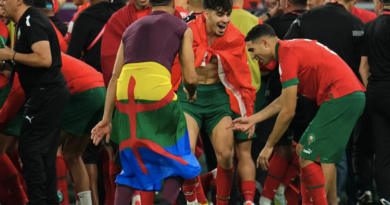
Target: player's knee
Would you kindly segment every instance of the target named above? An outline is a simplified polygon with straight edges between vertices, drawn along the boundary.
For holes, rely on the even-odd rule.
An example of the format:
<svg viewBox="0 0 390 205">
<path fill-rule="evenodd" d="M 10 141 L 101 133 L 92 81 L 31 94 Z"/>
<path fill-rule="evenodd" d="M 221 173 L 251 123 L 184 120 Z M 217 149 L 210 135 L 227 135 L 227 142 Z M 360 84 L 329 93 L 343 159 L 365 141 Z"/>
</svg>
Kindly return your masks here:
<svg viewBox="0 0 390 205">
<path fill-rule="evenodd" d="M 79 154 L 69 151 L 65 151 L 63 155 L 65 159 L 65 161 L 69 164 L 73 164 L 79 160 L 77 159 L 81 156 Z"/>
<path fill-rule="evenodd" d="M 228 149 L 225 149 L 217 151 L 216 155 L 219 162 L 220 161 L 225 161 L 232 160 L 233 156 L 233 154 L 232 150 Z"/>
</svg>

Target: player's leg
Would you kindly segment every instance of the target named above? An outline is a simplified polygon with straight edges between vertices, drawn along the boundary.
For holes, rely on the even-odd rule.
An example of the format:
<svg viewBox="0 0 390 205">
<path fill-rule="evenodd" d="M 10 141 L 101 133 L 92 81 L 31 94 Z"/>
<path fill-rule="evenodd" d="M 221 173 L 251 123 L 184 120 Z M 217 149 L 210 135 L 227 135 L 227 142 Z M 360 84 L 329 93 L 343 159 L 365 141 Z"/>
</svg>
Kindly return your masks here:
<svg viewBox="0 0 390 205">
<path fill-rule="evenodd" d="M 0 186 L 3 186 L 8 192 L 8 197 L 13 199 L 15 203 L 25 204 L 28 200 L 26 194 L 23 189 L 23 187 L 19 178 L 19 173 L 18 171 L 6 153 L 8 148 L 13 144 L 15 137 L 1 133 L 0 134 L 0 165 L 1 169 L 0 178 L 1 183 Z"/>
<path fill-rule="evenodd" d="M 133 195 L 136 190 L 132 187 L 126 186 L 127 185 L 122 185 L 118 184 L 116 188 L 115 199 L 115 205 L 130 205 L 132 202 Z"/>
<path fill-rule="evenodd" d="M 78 192 L 77 194 L 80 198 L 80 202 L 82 205 L 87 204 L 92 204 L 91 200 L 91 196 L 89 184 L 90 184 L 87 171 L 81 157 L 85 149 L 90 141 L 90 134 L 83 134 L 81 137 L 72 135 L 69 137 L 63 149 L 63 155 L 66 161 L 73 178 L 75 186 Z M 70 134 L 64 132 L 62 134 Z"/>
<path fill-rule="evenodd" d="M 233 148 L 234 142 L 233 131 L 229 129 L 227 131 L 226 127 L 232 122 L 232 118 L 229 116 L 224 116 L 214 128 L 211 135 L 211 141 L 213 145 L 216 155 L 218 164 L 216 180 L 217 188 L 217 205 L 224 205 L 228 204 L 233 178 L 233 169 L 234 169 L 232 161 L 233 155 Z"/>
<path fill-rule="evenodd" d="M 256 169 L 253 161 L 251 156 L 251 152 L 252 140 L 243 140 L 235 139 L 234 145 L 235 149 L 235 155 L 237 159 L 237 170 L 241 181 L 240 186 L 241 195 L 244 199 L 244 204 L 254 204 L 254 199 L 256 187 L 255 181 Z"/>
<path fill-rule="evenodd" d="M 187 128 L 189 136 L 191 149 L 192 152 L 195 156 L 196 145 L 198 137 L 201 124 L 201 115 L 197 112 L 201 109 L 198 107 L 200 98 L 193 103 L 188 102 L 187 98 L 187 94 L 184 93 L 182 84 L 181 86 L 180 84 L 177 94 L 181 104 L 182 109 L 185 115 L 187 124 Z M 196 185 L 200 183 L 197 179 L 197 177 L 185 180 L 183 186 L 183 192 L 186 198 L 188 204 L 196 204 L 198 203 L 196 191 Z"/>
<path fill-rule="evenodd" d="M 177 197 L 184 182 L 184 179 L 181 177 L 169 177 L 164 180 L 164 186 L 160 202 L 161 205 L 172 205 L 175 200 Z"/>
</svg>

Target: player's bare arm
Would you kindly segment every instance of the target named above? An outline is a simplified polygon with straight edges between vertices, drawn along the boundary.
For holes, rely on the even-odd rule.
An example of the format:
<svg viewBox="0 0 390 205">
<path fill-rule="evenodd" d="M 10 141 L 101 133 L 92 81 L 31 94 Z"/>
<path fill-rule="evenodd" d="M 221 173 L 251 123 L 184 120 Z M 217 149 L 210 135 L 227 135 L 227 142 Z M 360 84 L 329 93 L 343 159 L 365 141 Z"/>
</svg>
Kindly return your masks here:
<svg viewBox="0 0 390 205">
<path fill-rule="evenodd" d="M 275 145 L 286 131 L 295 115 L 297 95 L 297 85 L 295 85 L 287 88 L 283 89 L 280 97 L 282 102 L 282 107 L 279 114 L 272 132 L 269 137 L 265 146 L 259 156 L 257 162 L 257 168 L 260 164 L 263 170 L 267 170 L 269 166 L 268 160 L 272 152 Z"/>
<path fill-rule="evenodd" d="M 363 84 L 367 89 L 368 79 L 369 75 L 370 77 L 370 68 L 368 63 L 368 59 L 367 56 L 362 56 L 361 59 L 360 67 L 359 68 L 359 72 L 361 76 L 363 83 Z"/>
<path fill-rule="evenodd" d="M 276 99 L 269 105 L 265 108 L 259 112 L 255 114 L 250 117 L 243 117 L 233 120 L 232 124 L 227 127 L 227 129 L 230 128 L 243 132 L 247 131 L 248 130 L 254 125 L 257 123 L 261 122 L 279 113 L 282 109 L 283 103 L 281 97 L 279 97 Z"/>
<path fill-rule="evenodd" d="M 35 43 L 34 43 L 31 48 L 33 52 L 33 53 L 29 54 L 15 53 L 9 48 L 6 48 L 0 49 L 0 60 L 13 60 L 28 66 L 35 67 L 43 67 L 48 68 L 51 66 L 52 62 L 50 46 L 49 41 L 39 41 Z"/>
<path fill-rule="evenodd" d="M 117 86 L 117 82 L 121 73 L 124 59 L 123 50 L 123 44 L 122 42 L 118 50 L 117 56 L 114 67 L 113 73 L 107 90 L 104 113 L 102 121 L 97 124 L 92 130 L 91 140 L 92 139 L 94 144 L 97 146 L 104 136 L 106 136 L 106 141 L 108 144 L 111 132 L 111 125 L 112 117 L 115 106 L 115 102 Z"/>
<path fill-rule="evenodd" d="M 198 82 L 197 77 L 194 66 L 194 54 L 192 49 L 193 35 L 191 28 L 188 28 L 185 33 L 183 38 L 181 48 L 180 46 L 179 56 L 182 72 L 182 76 L 184 88 L 188 95 L 188 99 L 192 102 L 196 100 L 196 90 Z"/>
</svg>

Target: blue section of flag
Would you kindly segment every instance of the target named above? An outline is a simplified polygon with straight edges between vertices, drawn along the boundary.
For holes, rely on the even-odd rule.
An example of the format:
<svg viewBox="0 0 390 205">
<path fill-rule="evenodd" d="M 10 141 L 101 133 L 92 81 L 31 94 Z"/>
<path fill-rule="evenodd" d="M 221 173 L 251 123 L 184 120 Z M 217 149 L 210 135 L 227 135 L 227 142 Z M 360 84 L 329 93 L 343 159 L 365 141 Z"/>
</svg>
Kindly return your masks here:
<svg viewBox="0 0 390 205">
<path fill-rule="evenodd" d="M 161 191 L 161 181 L 169 177 L 179 176 L 188 179 L 194 178 L 201 172 L 201 168 L 197 159 L 191 152 L 189 139 L 187 129 L 184 136 L 174 145 L 163 149 L 176 156 L 179 156 L 189 164 L 185 165 L 171 158 L 160 155 L 149 149 L 145 148 L 140 148 L 138 149 L 142 159 L 149 173 L 149 176 L 143 173 L 136 159 L 132 149 L 123 149 L 120 154 L 123 170 L 117 177 L 116 183 L 133 187 L 138 190 L 153 191 Z"/>
</svg>

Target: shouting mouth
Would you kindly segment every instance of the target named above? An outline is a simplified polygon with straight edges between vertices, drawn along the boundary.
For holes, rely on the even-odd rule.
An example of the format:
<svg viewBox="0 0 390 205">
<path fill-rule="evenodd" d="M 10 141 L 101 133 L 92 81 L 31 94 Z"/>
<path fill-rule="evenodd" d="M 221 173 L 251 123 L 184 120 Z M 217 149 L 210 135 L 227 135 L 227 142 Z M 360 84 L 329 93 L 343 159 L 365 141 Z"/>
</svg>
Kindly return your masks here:
<svg viewBox="0 0 390 205">
<path fill-rule="evenodd" d="M 223 33 L 226 31 L 226 25 L 217 25 L 220 32 Z"/>
</svg>

